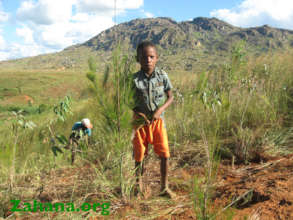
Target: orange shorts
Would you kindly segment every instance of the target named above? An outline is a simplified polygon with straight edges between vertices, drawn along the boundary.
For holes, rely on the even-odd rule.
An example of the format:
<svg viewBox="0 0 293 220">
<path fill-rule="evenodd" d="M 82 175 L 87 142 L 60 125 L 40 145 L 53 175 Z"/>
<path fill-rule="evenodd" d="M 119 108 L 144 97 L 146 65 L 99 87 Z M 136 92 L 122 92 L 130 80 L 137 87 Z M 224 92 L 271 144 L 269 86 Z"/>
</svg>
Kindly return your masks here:
<svg viewBox="0 0 293 220">
<path fill-rule="evenodd" d="M 134 158 L 136 162 L 141 162 L 143 159 L 145 154 L 146 156 L 148 152 L 148 144 L 153 144 L 155 153 L 159 156 L 165 158 L 169 158 L 170 156 L 169 150 L 167 133 L 166 128 L 165 128 L 163 119 L 159 119 L 155 120 L 152 124 L 148 125 L 145 125 L 139 129 L 135 130 L 134 136 L 132 140 L 133 146 L 133 148 Z"/>
</svg>

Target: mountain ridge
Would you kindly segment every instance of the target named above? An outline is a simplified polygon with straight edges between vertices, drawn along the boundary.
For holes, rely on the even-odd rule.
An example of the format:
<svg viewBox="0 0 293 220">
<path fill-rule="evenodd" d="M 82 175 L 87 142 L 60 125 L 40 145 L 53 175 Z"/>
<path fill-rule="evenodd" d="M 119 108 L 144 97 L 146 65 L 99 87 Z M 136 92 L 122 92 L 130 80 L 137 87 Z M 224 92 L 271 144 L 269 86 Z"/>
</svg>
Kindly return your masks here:
<svg viewBox="0 0 293 220">
<path fill-rule="evenodd" d="M 160 53 L 164 59 L 162 60 L 167 60 L 171 57 L 171 63 L 180 58 L 185 62 L 190 62 L 189 58 L 194 57 L 199 58 L 191 64 L 177 67 L 189 70 L 200 60 L 207 59 L 216 61 L 226 57 L 234 44 L 241 40 L 246 42 L 246 48 L 249 53 L 254 54 L 259 54 L 270 51 L 282 49 L 288 49 L 293 47 L 293 30 L 274 28 L 266 25 L 255 27 L 245 28 L 237 27 L 216 18 L 212 18 L 198 17 L 188 21 L 177 22 L 171 18 L 163 17 L 154 18 L 136 19 L 116 25 L 102 32 L 83 43 L 70 46 L 59 52 L 14 60 L 0 62 L 0 68 L 4 68 L 30 69 L 34 68 L 41 69 L 82 69 L 87 67 L 87 61 L 90 56 L 95 57 L 98 63 L 105 63 L 111 55 L 111 51 L 120 44 L 126 53 L 134 53 L 136 47 L 138 43 L 144 40 L 150 40 L 156 44 Z M 206 65 L 206 63 L 198 63 L 202 66 Z"/>
</svg>

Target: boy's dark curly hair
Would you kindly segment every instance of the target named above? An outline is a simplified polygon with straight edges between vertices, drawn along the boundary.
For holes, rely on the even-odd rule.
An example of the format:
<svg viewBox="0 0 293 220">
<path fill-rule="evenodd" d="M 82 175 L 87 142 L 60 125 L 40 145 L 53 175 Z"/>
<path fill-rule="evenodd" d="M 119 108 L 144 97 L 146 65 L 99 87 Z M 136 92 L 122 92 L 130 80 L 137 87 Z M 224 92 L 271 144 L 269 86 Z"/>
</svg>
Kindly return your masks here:
<svg viewBox="0 0 293 220">
<path fill-rule="evenodd" d="M 157 49 L 155 45 L 155 44 L 150 41 L 143 41 L 140 43 L 139 44 L 137 48 L 137 54 L 136 59 L 138 62 L 138 55 L 142 52 L 144 48 L 148 47 L 152 47 L 156 49 Z"/>
</svg>

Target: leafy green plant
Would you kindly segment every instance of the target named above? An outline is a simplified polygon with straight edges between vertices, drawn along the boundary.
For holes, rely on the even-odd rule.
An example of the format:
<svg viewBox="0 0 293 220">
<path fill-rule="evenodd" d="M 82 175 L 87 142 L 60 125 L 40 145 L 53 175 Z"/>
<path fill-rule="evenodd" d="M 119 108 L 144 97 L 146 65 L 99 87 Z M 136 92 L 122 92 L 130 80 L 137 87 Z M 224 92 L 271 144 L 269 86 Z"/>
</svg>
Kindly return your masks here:
<svg viewBox="0 0 293 220">
<path fill-rule="evenodd" d="M 68 114 L 72 114 L 71 109 L 71 104 L 72 102 L 70 96 L 65 96 L 65 98 L 58 104 L 54 106 L 53 110 L 56 115 L 58 118 L 60 120 L 64 122 Z"/>
<path fill-rule="evenodd" d="M 68 141 L 64 135 L 60 134 L 55 134 L 52 128 L 53 123 L 56 123 L 57 120 L 64 122 L 69 114 L 72 114 L 71 107 L 71 98 L 68 96 L 66 96 L 63 100 L 58 103 L 60 104 L 55 105 L 53 109 L 54 112 L 57 117 L 58 118 L 54 120 L 51 120 L 48 126 L 48 127 L 50 134 L 51 149 L 54 155 L 54 161 L 58 153 L 63 153 L 62 149 L 61 148 L 68 144 Z M 55 140 L 56 138 L 59 143 L 58 145 Z"/>
<path fill-rule="evenodd" d="M 31 121 L 26 119 L 22 113 L 22 111 L 14 112 L 13 110 L 12 114 L 14 118 L 12 125 L 12 131 L 14 138 L 13 150 L 12 157 L 12 163 L 10 175 L 10 189 L 12 192 L 14 182 L 14 178 L 16 169 L 16 156 L 17 148 L 19 140 L 20 131 L 26 129 L 33 129 L 36 127 L 35 123 Z"/>
</svg>

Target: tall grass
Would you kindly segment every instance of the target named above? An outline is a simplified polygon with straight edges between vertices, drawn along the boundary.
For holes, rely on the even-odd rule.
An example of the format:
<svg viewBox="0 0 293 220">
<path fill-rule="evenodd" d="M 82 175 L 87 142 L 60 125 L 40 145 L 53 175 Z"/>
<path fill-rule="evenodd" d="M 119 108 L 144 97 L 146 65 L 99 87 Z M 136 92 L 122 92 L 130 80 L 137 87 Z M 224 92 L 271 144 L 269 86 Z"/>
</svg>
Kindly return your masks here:
<svg viewBox="0 0 293 220">
<path fill-rule="evenodd" d="M 92 147 L 94 155 L 90 154 L 88 155 L 97 158 L 99 164 L 104 168 L 112 165 L 111 181 L 116 184 L 115 188 L 119 191 L 120 196 L 129 198 L 133 183 L 129 182 L 133 173 L 133 166 L 131 166 L 131 135 L 132 129 L 131 125 L 133 102 L 133 95 L 132 74 L 134 71 L 134 58 L 125 55 L 121 55 L 119 47 L 113 53 L 112 62 L 113 63 L 107 66 L 100 82 L 96 72 L 96 68 L 92 60 L 89 60 L 89 65 L 90 71 L 87 76 L 91 83 L 90 86 L 93 96 L 93 101 L 90 108 L 94 111 L 95 125 L 95 138 L 96 142 Z M 111 165 L 106 163 L 111 163 Z"/>
<path fill-rule="evenodd" d="M 194 184 L 194 192 L 195 210 L 199 219 L 214 219 L 216 211 L 211 209 L 210 202 L 213 197 L 214 184 L 219 158 L 232 160 L 241 163 L 257 162 L 265 152 L 285 153 L 290 152 L 292 137 L 291 127 L 292 119 L 292 87 L 293 65 L 289 60 L 293 58 L 292 54 L 272 54 L 258 59 L 247 57 L 245 53 L 245 45 L 241 43 L 232 50 L 230 62 L 217 67 L 208 72 L 204 72 L 190 79 L 191 83 L 177 88 L 175 92 L 176 98 L 176 105 L 168 114 L 172 119 L 167 122 L 169 130 L 170 141 L 173 145 L 176 158 L 185 158 L 184 164 L 204 164 L 206 172 L 204 176 L 196 178 Z M 174 81 L 189 81 L 185 77 L 176 75 Z M 198 155 L 205 155 L 205 157 L 198 157 Z"/>
<path fill-rule="evenodd" d="M 258 155 L 266 151 L 273 153 L 285 153 L 292 152 L 292 145 L 293 135 L 291 125 L 292 121 L 293 91 L 293 51 L 285 54 L 272 54 L 254 59 L 245 55 L 245 44 L 239 44 L 232 50 L 230 61 L 200 74 L 172 74 L 171 70 L 169 74 L 174 86 L 175 103 L 166 111 L 166 121 L 173 160 L 181 160 L 181 165 L 205 164 L 207 174 L 201 179 L 197 179 L 198 196 L 196 201 L 203 219 L 209 216 L 213 216 L 208 208 L 213 194 L 213 183 L 215 179 L 218 162 L 218 155 L 223 159 L 229 159 L 236 158 L 236 163 L 247 163 L 257 160 Z M 93 133 L 86 152 L 76 159 L 76 166 L 82 166 L 87 163 L 93 166 L 95 179 L 90 181 L 97 187 L 90 192 L 99 192 L 104 199 L 130 199 L 132 187 L 135 182 L 134 175 L 134 162 L 132 158 L 131 132 L 132 104 L 131 73 L 135 72 L 134 59 L 120 54 L 118 49 L 113 55 L 112 62 L 105 69 L 104 73 L 98 72 L 94 60 L 89 60 L 89 72 L 84 76 L 89 82 L 90 99 L 73 103 L 74 115 L 70 116 L 63 122 L 57 121 L 52 124 L 55 133 L 68 137 L 73 123 L 84 117 L 90 118 L 94 126 Z M 51 151 L 50 136 L 47 125 L 55 116 L 53 112 L 42 115 L 32 115 L 28 118 L 37 123 L 38 127 L 32 131 L 27 130 L 18 130 L 17 134 L 10 129 L 3 130 L 1 141 L 1 157 L 17 158 L 14 164 L 15 176 L 21 177 L 36 174 L 34 180 L 38 186 L 43 184 L 40 177 L 43 173 L 47 173 L 51 170 L 70 166 L 69 153 L 65 151 L 55 158 Z M 1 160 L 0 194 L 6 196 L 0 199 L 0 204 L 3 205 L 2 213 L 11 198 L 20 199 L 22 192 L 7 193 L 7 183 L 9 179 L 12 163 L 5 163 Z M 13 181 L 15 186 L 18 182 L 19 179 Z M 75 188 L 70 193 L 75 194 Z M 73 196 L 69 199 L 79 199 Z M 13 149 L 15 149 L 15 157 L 13 155 Z"/>
<path fill-rule="evenodd" d="M 184 145 L 202 141 L 202 129 L 199 122 L 205 124 L 205 127 L 212 133 L 217 133 L 217 141 L 220 145 L 219 150 L 224 158 L 231 158 L 235 156 L 238 162 L 248 162 L 254 159 L 257 153 L 260 152 L 269 145 L 277 143 L 268 143 L 268 140 L 273 141 L 268 136 L 273 136 L 277 133 L 288 127 L 292 121 L 292 84 L 293 66 L 289 60 L 292 59 L 292 53 L 288 54 L 273 54 L 257 59 L 246 57 L 244 49 L 235 48 L 232 53 L 231 62 L 218 67 L 210 71 L 194 76 L 195 80 L 192 85 L 187 85 L 182 88 L 179 87 L 176 92 L 181 95 L 177 98 L 177 105 L 167 114 L 172 115 L 172 121 L 168 121 L 169 133 L 171 141 Z M 175 75 L 175 82 L 181 79 Z M 184 82 L 184 76 L 180 76 Z M 182 123 L 174 123 L 174 121 L 180 122 Z"/>
</svg>

